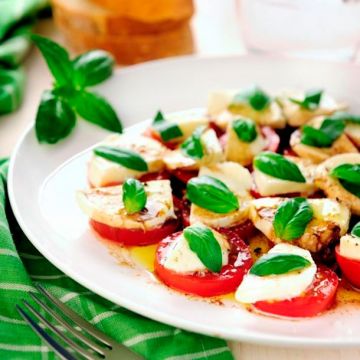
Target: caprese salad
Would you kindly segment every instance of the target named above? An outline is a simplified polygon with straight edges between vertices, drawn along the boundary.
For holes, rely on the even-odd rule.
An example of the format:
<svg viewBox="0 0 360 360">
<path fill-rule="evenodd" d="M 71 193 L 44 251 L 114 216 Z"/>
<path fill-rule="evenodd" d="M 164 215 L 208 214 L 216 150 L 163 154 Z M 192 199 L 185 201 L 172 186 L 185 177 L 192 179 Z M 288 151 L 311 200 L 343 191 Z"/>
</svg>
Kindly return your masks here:
<svg viewBox="0 0 360 360">
<path fill-rule="evenodd" d="M 159 280 L 169 287 L 183 293 L 206 297 L 233 293 L 236 300 L 250 309 L 268 314 L 290 317 L 306 317 L 315 316 L 327 310 L 333 303 L 342 277 L 355 287 L 360 287 L 360 155 L 360 117 L 349 112 L 346 105 L 335 100 L 322 90 L 314 89 L 303 92 L 283 91 L 273 97 L 256 85 L 235 91 L 218 91 L 210 94 L 207 110 L 201 115 L 185 114 L 165 115 L 159 110 L 147 130 L 137 134 L 113 134 L 95 147 L 89 160 L 87 177 L 90 188 L 78 191 L 77 198 L 80 206 L 90 219 L 90 226 L 98 236 L 126 247 L 144 247 L 156 244 L 154 271 Z"/>
</svg>

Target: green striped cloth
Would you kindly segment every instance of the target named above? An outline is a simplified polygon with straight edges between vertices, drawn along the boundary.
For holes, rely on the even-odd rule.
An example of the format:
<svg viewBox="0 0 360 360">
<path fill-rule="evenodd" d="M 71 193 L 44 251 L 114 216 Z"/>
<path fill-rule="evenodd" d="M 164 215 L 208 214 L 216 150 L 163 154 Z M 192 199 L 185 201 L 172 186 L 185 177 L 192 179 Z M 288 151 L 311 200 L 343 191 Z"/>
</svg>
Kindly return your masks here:
<svg viewBox="0 0 360 360">
<path fill-rule="evenodd" d="M 24 89 L 24 74 L 21 65 L 31 46 L 30 35 L 34 21 L 39 12 L 47 8 L 49 4 L 49 0 L 0 0 L 0 115 L 12 112 L 20 106 L 22 100 Z"/>
<path fill-rule="evenodd" d="M 131 312 L 108 301 L 94 294 L 65 275 L 44 258 L 32 245 L 19 228 L 10 210 L 6 192 L 7 160 L 0 160 L 0 359 L 29 359 L 34 360 L 55 359 L 54 355 L 25 323 L 15 309 L 15 304 L 21 304 L 22 299 L 30 299 L 27 292 L 34 291 L 34 283 L 40 283 L 65 303 L 100 329 L 118 341 L 130 347 L 148 359 L 161 360 L 196 360 L 208 359 L 229 360 L 233 358 L 229 349 L 223 340 L 200 335 L 177 329 L 167 325 L 153 321 Z"/>
</svg>

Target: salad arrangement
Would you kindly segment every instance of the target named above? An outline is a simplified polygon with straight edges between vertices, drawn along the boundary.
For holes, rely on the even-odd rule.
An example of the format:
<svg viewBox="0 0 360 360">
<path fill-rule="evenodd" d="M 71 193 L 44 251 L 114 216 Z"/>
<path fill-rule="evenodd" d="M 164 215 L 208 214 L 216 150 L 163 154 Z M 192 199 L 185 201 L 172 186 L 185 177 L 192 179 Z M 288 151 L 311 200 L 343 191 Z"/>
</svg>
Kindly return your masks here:
<svg viewBox="0 0 360 360">
<path fill-rule="evenodd" d="M 184 293 L 205 297 L 234 293 L 236 301 L 253 310 L 268 314 L 291 317 L 306 317 L 318 315 L 332 306 L 341 279 L 345 278 L 355 287 L 360 287 L 360 159 L 360 116 L 349 113 L 345 104 L 336 101 L 323 91 L 317 89 L 304 92 L 285 91 L 272 97 L 256 85 L 242 90 L 214 92 L 210 94 L 207 110 L 203 116 L 183 115 L 166 116 L 159 110 L 148 129 L 138 135 L 112 134 L 94 148 L 88 166 L 89 189 L 78 191 L 77 198 L 80 206 L 90 219 L 90 225 L 98 236 L 127 247 L 147 246 L 155 244 L 154 271 L 159 280 L 171 288 Z"/>
</svg>

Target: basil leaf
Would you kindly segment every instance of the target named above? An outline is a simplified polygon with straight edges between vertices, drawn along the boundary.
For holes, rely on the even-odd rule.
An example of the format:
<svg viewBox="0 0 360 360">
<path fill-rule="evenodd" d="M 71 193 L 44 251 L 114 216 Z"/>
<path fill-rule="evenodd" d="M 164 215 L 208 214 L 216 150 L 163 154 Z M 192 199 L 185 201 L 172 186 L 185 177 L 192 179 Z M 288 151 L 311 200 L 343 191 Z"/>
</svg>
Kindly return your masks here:
<svg viewBox="0 0 360 360">
<path fill-rule="evenodd" d="M 16 110 L 21 104 L 23 97 L 25 79 L 23 70 L 21 67 L 14 70 L 0 69 L 0 114 L 4 114 L 9 113 Z"/>
<path fill-rule="evenodd" d="M 265 110 L 270 104 L 271 98 L 260 88 L 256 86 L 244 90 L 235 95 L 230 105 L 229 104 L 229 109 L 234 108 L 242 104 L 249 104 L 254 110 L 259 111 Z"/>
<path fill-rule="evenodd" d="M 314 89 L 307 91 L 303 100 L 299 100 L 291 98 L 289 98 L 290 101 L 294 103 L 307 110 L 313 111 L 318 108 L 321 101 L 322 93 L 323 95 L 323 90 L 317 89 Z"/>
<path fill-rule="evenodd" d="M 114 64 L 114 60 L 112 56 L 107 52 L 102 50 L 93 50 L 82 54 L 73 60 L 74 77 L 74 81 L 75 85 L 81 88 L 88 86 L 92 86 L 100 83 L 109 78 L 112 74 Z"/>
<path fill-rule="evenodd" d="M 37 35 L 33 34 L 31 37 L 34 42 L 41 52 L 51 72 L 55 79 L 57 86 L 61 86 L 68 85 L 73 83 L 73 67 L 71 62 L 67 51 L 63 47 L 47 38 Z"/>
<path fill-rule="evenodd" d="M 122 199 L 126 210 L 128 214 L 133 214 L 140 211 L 144 209 L 147 199 L 147 194 L 146 196 L 144 185 L 139 181 L 135 179 L 127 179 L 124 183 L 122 188 L 123 190 L 123 194 Z"/>
<path fill-rule="evenodd" d="M 193 203 L 200 207 L 216 213 L 225 214 L 237 210 L 239 207 L 238 199 L 234 194 L 223 182 L 213 177 L 204 175 L 199 177 L 193 178 L 187 183 L 187 198 Z"/>
<path fill-rule="evenodd" d="M 221 248 L 213 233 L 209 228 L 201 226 L 194 225 L 184 229 L 183 234 L 188 243 L 191 250 L 196 253 L 200 260 L 207 268 L 213 272 L 220 272 L 222 267 L 222 253 Z"/>
<path fill-rule="evenodd" d="M 313 211 L 308 201 L 304 198 L 299 197 L 297 198 L 290 199 L 282 203 L 278 208 L 274 218 L 273 224 L 276 236 L 283 240 L 290 241 L 298 238 L 303 235 L 308 224 L 313 218 Z"/>
<path fill-rule="evenodd" d="M 122 133 L 122 126 L 120 120 L 111 105 L 104 98 L 97 94 L 82 90 L 83 91 L 78 91 L 74 100 L 74 105 L 77 112 L 82 118 L 90 122 L 108 130 L 115 132 Z"/>
<path fill-rule="evenodd" d="M 204 155 L 203 147 L 201 141 L 201 136 L 205 129 L 205 126 L 200 126 L 194 131 L 192 135 L 181 144 L 181 149 L 184 154 L 189 157 L 196 159 L 201 159 Z"/>
<path fill-rule="evenodd" d="M 159 110 L 156 114 L 153 120 L 153 125 L 166 120 L 165 119 L 165 118 L 162 112 Z"/>
<path fill-rule="evenodd" d="M 37 112 L 35 124 L 35 129 L 37 138 L 40 143 L 48 143 L 53 144 L 70 134 L 74 127 L 76 122 L 76 115 L 66 100 L 56 95 L 51 91 L 44 91 L 42 95 L 41 101 Z"/>
<path fill-rule="evenodd" d="M 302 132 L 301 143 L 312 146 L 319 147 L 331 147 L 334 141 L 344 132 L 345 126 L 345 121 L 341 120 L 326 118 L 322 123 L 319 129 L 316 129 L 310 126 L 306 125 L 303 127 Z"/>
<path fill-rule="evenodd" d="M 256 139 L 257 137 L 257 132 L 255 123 L 252 120 L 248 119 L 238 119 L 233 121 L 232 126 L 233 129 L 240 140 L 245 142 L 250 143 Z"/>
<path fill-rule="evenodd" d="M 307 267 L 311 265 L 311 262 L 307 259 L 301 256 L 292 254 L 270 254 L 268 253 L 259 258 L 251 268 L 249 272 L 254 275 L 260 276 L 277 275 L 285 274 L 296 270 L 300 270 Z"/>
<path fill-rule="evenodd" d="M 108 160 L 116 163 L 126 168 L 134 170 L 143 172 L 148 171 L 148 166 L 146 162 L 142 156 L 135 152 L 130 150 L 117 148 L 108 146 L 100 146 L 94 149 L 95 155 L 102 157 Z"/>
<path fill-rule="evenodd" d="M 360 185 L 360 164 L 343 164 L 338 166 L 331 170 L 330 175 L 339 179 L 355 184 Z"/>
<path fill-rule="evenodd" d="M 360 237 L 360 222 L 358 222 L 353 228 L 351 232 L 352 235 L 358 237 Z"/>
<path fill-rule="evenodd" d="M 341 184 L 345 189 L 359 198 L 360 198 L 360 186 L 359 184 L 355 184 L 344 180 L 339 180 Z"/>
<path fill-rule="evenodd" d="M 262 152 L 255 157 L 254 161 L 254 165 L 257 169 L 266 174 L 279 179 L 297 182 L 305 183 L 306 181 L 299 168 L 296 164 L 287 159 L 282 155 L 270 152 Z"/>
<path fill-rule="evenodd" d="M 360 126 L 360 115 L 351 114 L 347 112 L 339 111 L 329 117 L 331 119 L 337 120 L 341 120 L 347 123 L 352 123 L 359 124 Z"/>
</svg>

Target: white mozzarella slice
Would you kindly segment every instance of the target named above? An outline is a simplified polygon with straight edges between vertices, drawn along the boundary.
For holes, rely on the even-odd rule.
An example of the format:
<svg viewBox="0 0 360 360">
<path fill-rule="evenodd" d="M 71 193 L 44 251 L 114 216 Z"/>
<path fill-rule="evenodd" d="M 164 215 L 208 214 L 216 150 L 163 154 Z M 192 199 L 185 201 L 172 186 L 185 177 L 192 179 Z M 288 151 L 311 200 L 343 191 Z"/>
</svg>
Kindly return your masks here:
<svg viewBox="0 0 360 360">
<path fill-rule="evenodd" d="M 248 273 L 244 278 L 237 290 L 235 296 L 236 300 L 242 303 L 254 303 L 258 301 L 274 301 L 287 300 L 301 295 L 310 286 L 314 279 L 317 269 L 316 265 L 313 260 L 309 251 L 300 248 L 292 245 L 283 243 L 275 246 L 268 252 L 271 254 L 290 254 L 302 256 L 311 262 L 311 265 L 301 270 L 279 275 L 259 276 Z"/>
<path fill-rule="evenodd" d="M 262 172 L 255 167 L 253 174 L 257 190 L 262 196 L 270 196 L 283 194 L 296 193 L 298 192 L 304 194 L 304 195 L 313 193 L 315 191 L 314 180 L 315 167 L 309 164 L 305 161 L 298 160 L 294 161 L 296 159 L 293 157 L 286 157 L 290 160 L 296 163 L 307 182 L 303 183 L 297 182 L 280 179 L 266 174 Z"/>
<path fill-rule="evenodd" d="M 133 136 L 126 134 L 121 135 L 115 134 L 109 136 L 101 143 L 98 145 L 102 145 L 131 150 L 141 155 L 147 163 L 149 173 L 156 172 L 163 170 L 165 165 L 163 159 L 168 150 L 159 142 L 150 138 L 143 136 Z M 124 182 L 127 178 L 139 178 L 145 173 L 143 172 L 132 170 L 98 156 L 93 155 L 88 166 L 88 178 L 91 185 L 96 187 L 119 184 Z"/>
<path fill-rule="evenodd" d="M 228 106 L 237 92 L 236 90 L 220 90 L 218 91 L 213 91 L 209 93 L 208 100 L 208 106 L 207 108 L 208 112 L 211 116 L 215 116 L 227 109 Z"/>
<path fill-rule="evenodd" d="M 197 254 L 190 249 L 188 242 L 183 235 L 182 232 L 173 242 L 167 251 L 163 265 L 167 269 L 180 273 L 190 273 L 204 271 L 206 270 L 206 268 L 197 255 Z M 225 237 L 213 229 L 212 231 L 215 237 L 220 246 L 222 253 L 222 266 L 228 264 L 229 245 Z"/>
<path fill-rule="evenodd" d="M 162 226 L 167 220 L 176 218 L 174 211 L 172 192 L 169 180 L 158 180 L 154 181 L 150 181 L 144 184 L 147 197 L 146 206 L 144 210 L 133 214 L 127 214 L 126 210 L 122 201 L 122 185 L 117 186 L 91 189 L 77 192 L 77 198 L 79 205 L 85 214 L 89 216 L 92 220 L 117 228 L 138 229 L 150 230 Z"/>
<path fill-rule="evenodd" d="M 355 236 L 348 234 L 345 235 L 340 238 L 340 247 L 339 249 L 342 256 L 353 259 L 360 260 L 360 237 Z"/>
</svg>

